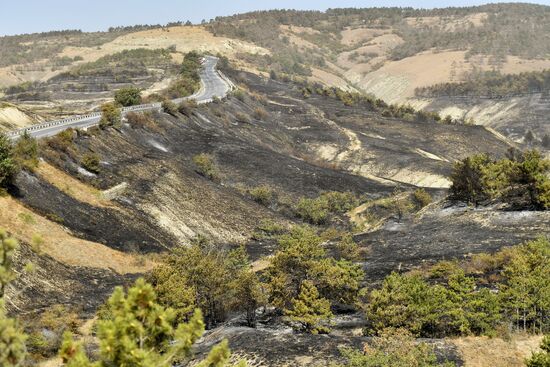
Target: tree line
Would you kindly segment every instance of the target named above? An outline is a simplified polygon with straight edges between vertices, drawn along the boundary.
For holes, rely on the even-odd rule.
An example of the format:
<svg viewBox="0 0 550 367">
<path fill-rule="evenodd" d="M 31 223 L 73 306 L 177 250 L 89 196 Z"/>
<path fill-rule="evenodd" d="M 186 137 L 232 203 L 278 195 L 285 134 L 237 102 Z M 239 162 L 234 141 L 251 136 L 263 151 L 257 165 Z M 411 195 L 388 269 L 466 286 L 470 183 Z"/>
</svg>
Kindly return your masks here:
<svg viewBox="0 0 550 367">
<path fill-rule="evenodd" d="M 415 96 L 424 98 L 468 96 L 466 97 L 477 97 L 500 98 L 535 93 L 548 93 L 550 90 L 550 69 L 541 71 L 525 72 L 517 74 L 508 74 L 504 75 L 497 71 L 477 72 L 468 76 L 466 81 L 457 83 L 442 83 L 431 86 L 418 88 L 415 91 Z"/>
</svg>

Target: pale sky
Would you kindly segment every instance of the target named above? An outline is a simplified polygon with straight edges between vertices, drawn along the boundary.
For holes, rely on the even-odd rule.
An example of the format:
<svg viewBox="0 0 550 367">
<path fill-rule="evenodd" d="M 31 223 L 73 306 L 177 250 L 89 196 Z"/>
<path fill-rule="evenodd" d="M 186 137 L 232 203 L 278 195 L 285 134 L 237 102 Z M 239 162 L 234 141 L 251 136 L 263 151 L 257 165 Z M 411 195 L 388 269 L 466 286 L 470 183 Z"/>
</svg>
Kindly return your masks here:
<svg viewBox="0 0 550 367">
<path fill-rule="evenodd" d="M 6 35 L 68 29 L 80 29 L 84 31 L 106 30 L 111 26 L 145 24 L 165 24 L 172 21 L 183 21 L 190 20 L 194 23 L 198 23 L 203 19 L 209 20 L 214 17 L 256 10 L 275 9 L 292 9 L 325 10 L 329 8 L 356 7 L 360 8 L 371 7 L 388 7 L 392 6 L 426 8 L 454 6 L 467 6 L 483 4 L 487 1 L 449 0 L 406 1 L 402 0 L 293 0 L 211 0 L 205 1 L 171 0 L 9 0 L 0 0 L 0 35 Z M 550 6 L 550 0 L 531 1 L 531 2 Z"/>
</svg>

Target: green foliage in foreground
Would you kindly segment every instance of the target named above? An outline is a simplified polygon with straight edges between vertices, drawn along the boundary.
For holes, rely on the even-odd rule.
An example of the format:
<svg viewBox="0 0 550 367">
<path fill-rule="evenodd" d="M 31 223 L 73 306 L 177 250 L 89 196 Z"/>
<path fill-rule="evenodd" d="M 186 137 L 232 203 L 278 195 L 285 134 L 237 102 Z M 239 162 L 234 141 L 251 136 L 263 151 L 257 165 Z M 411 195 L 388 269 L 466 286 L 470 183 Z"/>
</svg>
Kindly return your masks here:
<svg viewBox="0 0 550 367">
<path fill-rule="evenodd" d="M 529 151 L 522 153 L 515 151 L 511 151 L 506 158 L 499 160 L 493 160 L 486 154 L 475 155 L 467 158 L 455 164 L 451 177 L 452 185 L 450 189 L 450 198 L 478 205 L 489 200 L 500 200 L 516 208 L 531 208 L 539 210 L 550 209 L 550 160 L 546 159 L 537 151 Z"/>
<path fill-rule="evenodd" d="M 550 367 L 550 336 L 548 335 L 542 340 L 541 347 L 542 351 L 533 354 L 526 362 L 526 367 Z"/>
<path fill-rule="evenodd" d="M 16 274 L 13 269 L 13 262 L 12 257 L 14 253 L 19 246 L 17 241 L 14 239 L 9 237 L 6 231 L 0 228 L 0 298 L 3 298 L 5 289 L 8 283 L 9 283 L 15 279 Z"/>
<path fill-rule="evenodd" d="M 14 367 L 21 366 L 27 354 L 25 343 L 27 336 L 25 335 L 15 319 L 8 318 L 5 311 L 3 300 L 0 298 L 0 366 L 7 367 Z"/>
<path fill-rule="evenodd" d="M 18 247 L 18 243 L 15 239 L 8 237 L 7 232 L 0 228 L 0 366 L 11 367 L 21 366 L 27 354 L 25 343 L 27 337 L 19 326 L 16 320 L 7 317 L 4 306 L 4 291 L 8 283 L 15 279 L 15 273 L 13 269 L 12 257 L 14 252 Z"/>
<path fill-rule="evenodd" d="M 180 323 L 177 327 L 173 326 L 176 315 L 175 311 L 169 308 L 165 308 L 157 303 L 156 295 L 151 285 L 146 283 L 143 279 L 139 279 L 126 295 L 121 287 L 117 287 L 108 302 L 108 313 L 111 317 L 99 321 L 97 334 L 100 342 L 100 360 L 92 363 L 85 354 L 82 344 L 74 341 L 70 333 L 65 334 L 60 356 L 67 367 L 97 367 L 120 366 L 153 367 L 168 367 L 190 356 L 192 346 L 202 335 L 204 331 L 204 325 L 201 311 L 197 309 L 187 323 Z M 230 355 L 227 342 L 223 342 L 212 349 L 206 360 L 198 366 L 222 367 L 227 365 Z"/>
<path fill-rule="evenodd" d="M 208 327 L 213 327 L 224 320 L 229 311 L 244 311 L 247 315 L 247 321 L 250 326 L 255 325 L 255 311 L 262 299 L 262 293 L 257 275 L 251 271 L 248 259 L 243 248 L 239 248 L 231 251 L 224 251 L 217 248 L 204 239 L 199 237 L 189 245 L 177 247 L 165 260 L 164 264 L 154 270 L 151 278 L 161 302 L 175 308 L 178 321 L 185 321 L 190 317 L 194 308 L 200 308 L 203 312 Z"/>
<path fill-rule="evenodd" d="M 407 331 L 403 329 L 387 329 L 382 332 L 380 336 L 373 338 L 372 344 L 366 344 L 363 351 L 355 350 L 348 348 L 341 349 L 341 352 L 348 362 L 334 367 L 451 367 L 456 365 L 451 362 L 438 363 L 432 346 L 425 343 L 417 343 L 413 336 Z"/>
</svg>

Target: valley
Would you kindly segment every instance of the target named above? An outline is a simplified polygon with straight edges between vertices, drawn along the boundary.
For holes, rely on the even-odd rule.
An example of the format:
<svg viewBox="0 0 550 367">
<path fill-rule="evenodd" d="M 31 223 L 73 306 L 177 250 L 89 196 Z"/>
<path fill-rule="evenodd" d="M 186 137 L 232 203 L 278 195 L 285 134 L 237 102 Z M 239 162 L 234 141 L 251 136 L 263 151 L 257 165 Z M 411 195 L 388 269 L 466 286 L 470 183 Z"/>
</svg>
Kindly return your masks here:
<svg viewBox="0 0 550 367">
<path fill-rule="evenodd" d="M 162 26 L 118 27 L 105 32 L 68 31 L 0 37 L 0 72 L 0 296 L 0 337 L 4 323 L 24 336 L 21 363 L 6 366 L 96 366 L 123 366 L 125 357 L 137 366 L 204 366 L 487 366 L 522 366 L 535 353 L 541 353 L 549 330 L 550 179 L 547 71 L 550 67 L 548 43 L 550 7 L 531 4 L 492 4 L 466 8 L 422 9 L 405 8 L 331 9 L 323 12 L 283 10 L 261 11 L 215 18 L 200 25 L 173 23 Z M 110 356 L 105 345 L 119 350 L 119 357 Z"/>
</svg>

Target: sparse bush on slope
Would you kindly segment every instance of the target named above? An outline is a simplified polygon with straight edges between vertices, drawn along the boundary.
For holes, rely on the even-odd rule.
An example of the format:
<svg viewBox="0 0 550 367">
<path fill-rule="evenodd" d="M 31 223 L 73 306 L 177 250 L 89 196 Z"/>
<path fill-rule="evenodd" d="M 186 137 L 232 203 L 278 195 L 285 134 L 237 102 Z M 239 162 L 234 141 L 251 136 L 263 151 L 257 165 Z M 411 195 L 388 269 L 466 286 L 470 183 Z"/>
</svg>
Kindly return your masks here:
<svg viewBox="0 0 550 367">
<path fill-rule="evenodd" d="M 196 167 L 196 171 L 203 176 L 212 180 L 218 180 L 220 175 L 219 170 L 212 155 L 205 153 L 201 153 L 193 157 L 193 161 Z"/>
</svg>

